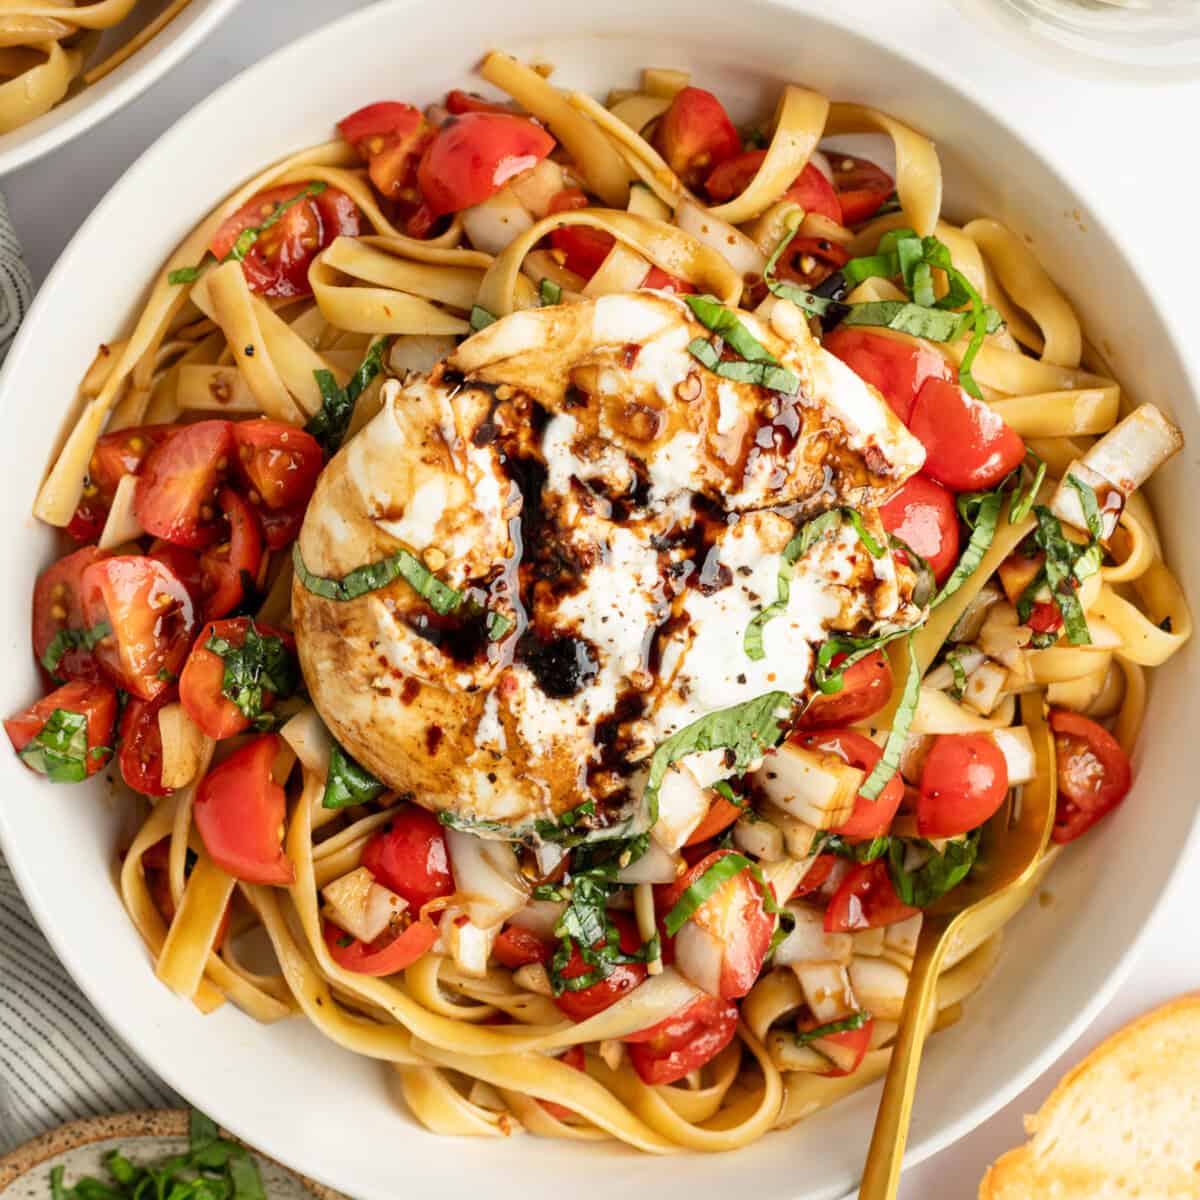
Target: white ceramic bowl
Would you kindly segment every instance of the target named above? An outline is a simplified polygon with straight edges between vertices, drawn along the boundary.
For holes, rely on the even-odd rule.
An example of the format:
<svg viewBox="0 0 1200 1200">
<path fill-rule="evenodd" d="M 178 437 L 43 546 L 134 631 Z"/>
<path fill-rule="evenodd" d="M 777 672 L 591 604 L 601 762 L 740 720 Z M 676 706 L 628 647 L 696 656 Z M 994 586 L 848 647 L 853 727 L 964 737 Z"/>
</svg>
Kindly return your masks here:
<svg viewBox="0 0 1200 1200">
<path fill-rule="evenodd" d="M 199 46 L 206 36 L 236 7 L 240 0 L 195 0 L 159 34 L 94 86 L 85 87 L 32 122 L 0 136 L 0 177 L 39 158 L 79 136 L 135 99 Z M 166 5 L 143 2 L 116 30 L 106 33 L 99 52 L 92 61 L 99 62 L 144 27 Z"/>
<path fill-rule="evenodd" d="M 119 331 L 167 251 L 226 190 L 273 158 L 329 136 L 333 121 L 363 103 L 386 97 L 425 101 L 470 80 L 480 51 L 493 45 L 557 63 L 563 80 L 601 94 L 646 64 L 687 67 L 746 115 L 770 106 L 782 80 L 802 80 L 831 94 L 876 104 L 937 135 L 948 179 L 950 213 L 990 212 L 1031 237 L 1128 384 L 1171 409 L 1194 446 L 1200 445 L 1200 420 L 1181 355 L 1116 239 L 1092 221 L 1085 233 L 1070 213 L 1082 199 L 1008 125 L 944 82 L 933 54 L 924 66 L 862 33 L 857 15 L 821 20 L 759 0 L 614 0 L 585 12 L 556 0 L 397 0 L 358 13 L 278 53 L 220 91 L 146 152 L 84 224 L 42 289 L 0 380 L 8 463 L 0 488 L 8 523 L 0 628 L 9 668 L 0 681 L 0 712 L 27 705 L 38 687 L 26 627 L 34 572 L 53 555 L 51 536 L 26 515 L 75 387 L 98 343 Z M 752 1187 L 763 1200 L 820 1200 L 843 1194 L 858 1176 L 879 1088 L 732 1156 L 652 1159 L 619 1148 L 529 1139 L 447 1142 L 416 1127 L 391 1097 L 383 1066 L 343 1053 L 300 1020 L 263 1028 L 229 1007 L 206 1019 L 158 985 L 111 884 L 118 826 L 101 787 L 56 788 L 33 779 L 10 755 L 0 754 L 0 838 L 26 896 L 60 956 L 109 1022 L 180 1092 L 261 1149 L 364 1200 L 389 1200 L 399 1193 L 522 1200 L 568 1187 L 577 1200 L 633 1194 L 704 1200 Z M 1028 909 L 1011 928 L 999 971 L 968 1006 L 965 1021 L 932 1042 L 923 1068 L 909 1160 L 921 1159 L 966 1132 L 1011 1098 L 1064 1049 L 1111 994 L 1185 847 L 1195 817 L 1200 695 L 1187 685 L 1194 649 L 1158 673 L 1135 794 L 1116 816 L 1070 852 L 1051 877 L 1052 906 Z M 1182 579 L 1196 578 L 1200 546 L 1185 523 L 1200 507 L 1197 480 L 1179 457 L 1158 480 L 1169 551 Z"/>
</svg>

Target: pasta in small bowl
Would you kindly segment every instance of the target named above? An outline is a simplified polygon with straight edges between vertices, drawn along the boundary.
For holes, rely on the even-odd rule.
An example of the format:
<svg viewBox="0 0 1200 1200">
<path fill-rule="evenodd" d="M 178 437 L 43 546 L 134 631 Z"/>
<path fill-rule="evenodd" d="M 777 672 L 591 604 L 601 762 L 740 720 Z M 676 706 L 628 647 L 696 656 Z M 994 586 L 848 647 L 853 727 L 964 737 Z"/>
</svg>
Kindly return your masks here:
<svg viewBox="0 0 1200 1200">
<path fill-rule="evenodd" d="M 1146 498 L 1151 476 L 1171 477 L 1193 410 L 1118 363 L 1119 336 L 1032 216 L 955 179 L 969 146 L 935 144 L 936 113 L 898 111 L 913 68 L 835 26 L 803 25 L 831 56 L 814 79 L 771 55 L 769 35 L 796 37 L 778 9 L 762 7 L 754 84 L 685 46 L 630 74 L 639 38 L 601 22 L 587 56 L 549 38 L 452 68 L 431 14 L 429 65 L 401 87 L 363 47 L 387 38 L 389 7 L 326 31 L 310 45 L 374 62 L 364 78 L 323 85 L 322 114 L 212 162 L 169 161 L 202 200 L 124 285 L 128 323 L 96 323 L 44 381 L 77 397 L 43 471 L 22 472 L 37 523 L 15 612 L 33 607 L 32 670 L 9 692 L 12 792 L 37 801 L 0 809 L 6 849 L 68 838 L 115 861 L 116 888 L 86 864 L 86 934 L 66 933 L 35 856 L 24 855 L 34 905 L 101 1003 L 117 990 L 149 1017 L 135 1044 L 191 1097 L 311 1172 L 364 1196 L 391 1194 L 370 1147 L 464 1137 L 461 1190 L 543 1190 L 564 1171 L 598 1196 L 606 1166 L 710 1195 L 760 1171 L 771 1195 L 833 1195 L 858 1170 L 925 911 L 972 873 L 989 829 L 1031 797 L 1058 802 L 1041 883 L 1066 899 L 1046 910 L 1017 895 L 946 959 L 913 1143 L 921 1154 L 999 1101 L 1102 997 L 1153 900 L 1143 864 L 1169 868 L 1194 814 L 1146 814 L 1154 758 L 1172 735 L 1152 714 L 1177 685 L 1192 630 L 1166 507 Z M 203 1063 L 216 1054 L 271 1080 L 270 1115 L 221 1084 Z M 979 139 L 1053 198 L 1057 181 L 978 113 Z M 298 1146 L 288 1135 L 316 1101 L 341 1118 Z M 119 810 L 62 802 L 109 778 Z M 189 146 L 218 130 L 203 110 L 178 131 Z M 30 385 L 45 364 L 17 346 L 17 368 Z M 240 82 L 208 110 L 226 116 L 246 98 Z M 878 83 L 866 88 L 852 63 L 876 55 Z M 98 938 L 110 963 L 99 985 L 88 958 Z M 1093 888 L 1097 873 L 1120 880 L 1120 903 Z M 1105 267 L 1133 287 L 1116 249 L 1106 245 Z M 259 70 L 294 71 L 303 46 Z M 418 1188 L 438 1177 L 413 1153 Z"/>
</svg>

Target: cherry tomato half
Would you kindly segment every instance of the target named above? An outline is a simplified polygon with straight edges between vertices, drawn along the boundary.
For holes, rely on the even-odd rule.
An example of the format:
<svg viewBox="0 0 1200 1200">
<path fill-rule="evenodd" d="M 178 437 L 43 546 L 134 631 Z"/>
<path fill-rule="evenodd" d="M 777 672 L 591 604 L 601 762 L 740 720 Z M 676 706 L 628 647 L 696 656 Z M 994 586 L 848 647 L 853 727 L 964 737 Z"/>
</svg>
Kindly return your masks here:
<svg viewBox="0 0 1200 1200">
<path fill-rule="evenodd" d="M 815 213 L 826 217 L 840 226 L 843 222 L 843 215 L 840 203 L 833 186 L 823 173 L 812 163 L 808 163 L 787 191 L 785 197 L 801 206 L 807 213 Z"/>
<path fill-rule="evenodd" d="M 788 899 L 803 896 L 819 891 L 831 878 L 838 865 L 844 861 L 835 855 L 827 853 L 818 855 Z"/>
<path fill-rule="evenodd" d="M 126 429 L 101 435 L 89 463 L 87 484 L 67 532 L 80 540 L 94 540 L 102 532 L 112 500 L 122 477 L 137 473 L 146 455 L 172 432 L 172 426 L 154 425 Z"/>
<path fill-rule="evenodd" d="M 672 292 L 678 294 L 693 294 L 697 289 L 685 280 L 664 271 L 657 267 L 652 267 L 647 273 L 639 288 Z"/>
<path fill-rule="evenodd" d="M 116 691 L 106 682 L 72 680 L 21 712 L 4 721 L 4 728 L 16 752 L 24 751 L 44 727 L 56 710 L 80 714 L 87 718 L 87 746 L 82 755 L 87 775 L 92 775 L 105 766 L 111 754 L 112 736 L 117 704 Z M 41 769 L 26 757 L 24 764 L 34 770 Z"/>
<path fill-rule="evenodd" d="M 204 618 L 209 621 L 224 616 L 242 604 L 248 594 L 253 594 L 262 563 L 263 536 L 259 519 L 251 505 L 231 488 L 223 487 L 218 494 L 217 501 L 228 523 L 229 539 L 206 550 L 199 561 Z"/>
<path fill-rule="evenodd" d="M 776 274 L 805 288 L 813 288 L 849 261 L 849 253 L 837 243 L 827 238 L 809 237 L 795 237 L 790 243 L 777 263 Z"/>
<path fill-rule="evenodd" d="M 211 420 L 180 427 L 149 453 L 139 474 L 134 509 L 142 526 L 149 534 L 185 548 L 202 549 L 218 539 L 221 529 L 216 517 L 216 495 L 222 480 L 232 466 L 234 459 L 233 427 L 229 421 Z"/>
<path fill-rule="evenodd" d="M 432 948 L 438 937 L 438 930 L 431 922 L 418 920 L 409 925 L 395 937 L 385 933 L 384 938 L 368 944 L 352 937 L 330 922 L 324 922 L 323 933 L 327 948 L 336 963 L 345 970 L 375 977 L 393 975 L 415 962 Z"/>
<path fill-rule="evenodd" d="M 725 202 L 742 193 L 757 173 L 766 157 L 765 149 L 745 152 L 725 160 L 708 174 L 704 184 L 705 190 L 712 201 Z M 821 171 L 813 163 L 808 163 L 786 192 L 785 197 L 809 212 L 817 213 L 826 217 L 838 224 L 842 224 L 842 210 L 833 187 Z"/>
<path fill-rule="evenodd" d="M 552 955 L 552 947 L 531 931 L 515 925 L 509 925 L 500 932 L 493 945 L 492 956 L 500 965 L 510 969 L 516 969 L 522 966 L 547 962 Z"/>
<path fill-rule="evenodd" d="M 890 176 L 875 164 L 865 159 L 838 152 L 829 152 L 827 156 L 833 175 L 833 184 L 841 206 L 843 223 L 848 226 L 863 222 L 873 215 L 894 191 L 894 183 Z"/>
<path fill-rule="evenodd" d="M 35 584 L 33 598 L 32 641 L 35 657 L 53 678 L 66 680 L 70 679 L 97 680 L 102 676 L 100 666 L 91 649 L 79 643 L 75 635 L 82 635 L 86 627 L 81 598 L 81 579 L 86 568 L 108 556 L 93 545 L 78 550 L 54 563 L 40 574 Z"/>
<path fill-rule="evenodd" d="M 732 1041 L 738 1021 L 738 1010 L 735 1004 L 707 995 L 699 995 L 679 1012 L 648 1028 L 626 1036 L 631 1062 L 643 1082 L 652 1086 L 673 1083 L 708 1063 Z"/>
<path fill-rule="evenodd" d="M 847 1064 L 841 1067 L 832 1064 L 828 1070 L 821 1072 L 824 1077 L 843 1077 L 854 1073 L 864 1058 L 869 1046 L 873 1030 L 873 1018 L 867 1018 L 859 1028 L 825 1035 L 815 1040 L 812 1047 L 822 1053 L 825 1047 L 837 1047 L 839 1059 Z M 815 1023 L 809 1022 L 800 1026 L 801 1032 L 815 1027 Z"/>
<path fill-rule="evenodd" d="M 716 96 L 706 90 L 694 87 L 685 87 L 674 96 L 670 106 L 661 117 L 653 135 L 653 144 L 679 178 L 688 186 L 695 187 L 711 173 L 714 167 L 741 153 L 741 140 L 724 107 Z"/>
<path fill-rule="evenodd" d="M 453 89 L 447 93 L 444 102 L 445 109 L 454 116 L 472 112 L 512 113 L 513 109 L 510 104 L 489 101 L 477 94 L 460 89 Z"/>
<path fill-rule="evenodd" d="M 176 690 L 170 686 L 149 702 L 131 696 L 122 713 L 119 730 L 120 744 L 118 763 L 124 781 L 133 790 L 145 795 L 160 796 L 167 795 L 171 789 L 162 785 L 162 742 L 159 724 L 159 713 L 164 705 L 178 698 Z"/>
<path fill-rule="evenodd" d="M 609 975 L 579 990 L 566 990 L 554 998 L 554 1003 L 568 1018 L 578 1023 L 606 1009 L 642 983 L 647 976 L 647 967 L 641 963 L 617 963 L 612 966 Z M 609 916 L 617 927 L 621 952 L 632 955 L 640 949 L 641 941 L 635 923 L 623 913 L 613 913 Z M 569 980 L 588 975 L 594 968 L 585 962 L 577 946 L 573 950 L 567 965 L 561 972 L 563 978 Z"/>
<path fill-rule="evenodd" d="M 858 794 L 851 817 L 831 831 L 846 838 L 869 840 L 887 833 L 904 796 L 902 777 L 896 772 L 873 802 Z M 851 729 L 833 729 L 820 732 L 794 735 L 798 744 L 812 751 L 834 754 L 850 765 L 869 774 L 882 756 L 882 749 L 865 736 Z"/>
<path fill-rule="evenodd" d="M 1048 722 L 1054 733 L 1058 781 L 1058 800 L 1053 836 L 1054 841 L 1061 844 L 1073 841 L 1119 804 L 1129 792 L 1132 784 L 1132 772 L 1129 760 L 1118 742 L 1108 731 L 1087 717 L 1064 709 L 1051 709 Z"/>
<path fill-rule="evenodd" d="M 209 246 L 210 252 L 219 260 L 225 259 L 245 231 L 266 226 L 242 258 L 242 268 L 250 290 L 269 297 L 290 298 L 312 294 L 308 274 L 313 258 L 339 236 L 357 236 L 361 228 L 361 213 L 351 197 L 332 187 L 295 201 L 310 184 L 300 182 L 273 187 L 253 197 L 221 225 Z"/>
<path fill-rule="evenodd" d="M 824 925 L 826 932 L 851 932 L 898 923 L 915 914 L 918 910 L 903 903 L 895 892 L 885 859 L 878 859 L 872 862 L 851 867 L 832 898 L 826 911 Z"/>
<path fill-rule="evenodd" d="M 209 855 L 218 866 L 240 880 L 268 885 L 290 885 L 295 880 L 295 870 L 280 843 L 286 808 L 285 791 L 272 777 L 272 768 L 280 743 L 276 734 L 263 734 L 240 748 L 205 775 L 196 791 L 193 807 L 195 823 Z"/>
<path fill-rule="evenodd" d="M 928 562 L 939 585 L 951 574 L 958 560 L 960 548 L 960 532 L 955 497 L 950 491 L 932 479 L 919 474 L 910 478 L 903 486 L 879 511 L 885 530 L 894 534 Z"/>
<path fill-rule="evenodd" d="M 708 812 L 684 843 L 686 847 L 694 846 L 715 837 L 731 825 L 742 815 L 743 809 L 717 793 L 711 802 Z"/>
<path fill-rule="evenodd" d="M 901 421 L 908 423 L 918 393 L 928 379 L 951 380 L 956 375 L 941 353 L 922 342 L 902 340 L 853 328 L 835 330 L 824 337 L 823 347 L 847 364 L 860 377 L 878 390 Z"/>
<path fill-rule="evenodd" d="M 441 126 L 422 157 L 418 170 L 418 181 L 426 209 L 434 217 L 468 208 L 488 199 L 516 177 L 536 166 L 555 147 L 555 140 L 547 131 L 526 117 L 501 113 L 468 113 L 448 119 Z"/>
<path fill-rule="evenodd" d="M 607 257 L 615 242 L 613 235 L 583 226 L 571 226 L 551 231 L 550 238 L 552 247 L 563 255 L 563 266 L 587 280 L 596 273 Z M 579 189 L 564 189 L 551 198 L 548 208 L 550 214 L 589 207 L 588 197 Z"/>
<path fill-rule="evenodd" d="M 154 698 L 177 678 L 195 632 L 196 616 L 192 599 L 186 587 L 163 562 L 146 556 L 124 556 L 99 559 L 82 572 L 81 593 L 85 622 L 91 629 L 107 624 L 111 631 L 96 642 L 94 653 L 103 670 L 121 687 L 146 701 Z"/>
<path fill-rule="evenodd" d="M 362 861 L 380 883 L 405 899 L 416 913 L 432 899 L 452 894 L 455 887 L 443 828 L 432 813 L 414 804 L 408 804 L 398 810 L 386 827 L 371 838 L 364 847 Z"/>
<path fill-rule="evenodd" d="M 921 771 L 917 817 L 918 831 L 922 837 L 953 837 L 977 828 L 990 818 L 1000 806 L 1008 790 L 1008 775 L 1006 758 L 988 734 L 939 734 L 934 740 L 925 758 Z"/>
<path fill-rule="evenodd" d="M 974 399 L 957 384 L 932 377 L 926 381 L 917 396 L 908 422 L 911 431 L 924 445 L 926 452 L 924 473 L 956 492 L 992 489 L 1023 461 L 1026 452 L 1024 442 L 986 403 Z"/>
<path fill-rule="evenodd" d="M 385 101 L 366 106 L 339 122 L 338 128 L 344 138 L 352 144 L 368 165 L 368 174 L 377 191 L 387 199 L 414 207 L 421 201 L 415 184 L 417 165 L 434 132 L 418 109 L 405 103 Z"/>
<path fill-rule="evenodd" d="M 819 693 L 813 697 L 797 724 L 805 730 L 843 727 L 859 722 L 879 711 L 888 703 L 892 692 L 893 682 L 889 661 L 882 651 L 876 650 L 849 666 L 842 674 L 842 688 L 831 694 Z M 846 655 L 834 656 L 831 665 L 835 667 Z"/>
<path fill-rule="evenodd" d="M 234 424 L 233 434 L 237 449 L 238 471 L 246 486 L 250 501 L 263 514 L 288 514 L 298 529 L 324 463 L 324 455 L 320 446 L 310 434 L 291 426 L 266 419 L 257 419 Z M 289 523 L 272 521 L 264 528 L 269 549 L 281 549 L 290 538 L 279 539 Z"/>
</svg>

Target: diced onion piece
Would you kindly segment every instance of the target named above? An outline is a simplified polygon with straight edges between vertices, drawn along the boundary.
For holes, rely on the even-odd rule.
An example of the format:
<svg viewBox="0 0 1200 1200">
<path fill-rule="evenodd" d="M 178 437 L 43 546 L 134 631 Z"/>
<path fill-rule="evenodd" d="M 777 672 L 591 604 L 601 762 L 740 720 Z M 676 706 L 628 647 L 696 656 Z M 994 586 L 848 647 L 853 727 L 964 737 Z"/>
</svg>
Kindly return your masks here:
<svg viewBox="0 0 1200 1200">
<path fill-rule="evenodd" d="M 551 200 L 565 188 L 562 167 L 550 158 L 542 158 L 534 168 L 511 182 L 509 186 L 517 199 L 534 218 L 540 220 L 549 214 Z"/>
<path fill-rule="evenodd" d="M 630 190 L 630 195 L 627 211 L 636 215 L 644 216 L 659 220 L 670 221 L 672 215 L 670 207 L 651 190 L 647 187 L 634 185 Z"/>
<path fill-rule="evenodd" d="M 372 942 L 386 931 L 393 919 L 407 908 L 407 901 L 376 882 L 370 870 L 365 867 L 360 867 L 325 885 L 322 891 L 330 920 L 347 933 L 363 942 Z"/>
<path fill-rule="evenodd" d="M 695 921 L 686 921 L 675 937 L 675 966 L 693 984 L 713 996 L 719 996 L 721 972 L 725 946 L 723 942 Z"/>
<path fill-rule="evenodd" d="M 178 701 L 164 705 L 157 714 L 162 751 L 161 781 L 164 787 L 173 790 L 187 786 L 196 778 L 208 738 Z"/>
<path fill-rule="evenodd" d="M 467 1095 L 468 1101 L 480 1108 L 494 1112 L 507 1112 L 507 1107 L 500 1095 L 492 1085 L 476 1078 Z"/>
<path fill-rule="evenodd" d="M 849 979 L 862 1007 L 878 1018 L 898 1020 L 902 1012 L 908 981 L 908 974 L 904 969 L 882 958 L 859 958 L 855 957 L 848 969 Z"/>
<path fill-rule="evenodd" d="M 830 1061 L 815 1050 L 811 1044 L 799 1044 L 793 1032 L 775 1031 L 770 1033 L 767 1039 L 767 1050 L 774 1065 L 781 1071 L 796 1071 L 819 1075 L 827 1073 L 830 1067 Z"/>
<path fill-rule="evenodd" d="M 910 958 L 915 955 L 917 941 L 922 925 L 923 916 L 919 911 L 904 920 L 885 927 L 881 930 L 886 946 Z"/>
<path fill-rule="evenodd" d="M 640 857 L 618 872 L 616 878 L 617 882 L 624 884 L 664 884 L 673 883 L 680 873 L 681 860 L 678 854 L 668 851 L 651 838 L 648 842 L 645 852 Z"/>
<path fill-rule="evenodd" d="M 529 230 L 534 225 L 534 219 L 514 193 L 510 185 L 481 203 L 463 210 L 462 215 L 464 230 L 474 248 L 497 256 L 517 237 Z"/>
<path fill-rule="evenodd" d="M 849 933 L 826 933 L 823 914 L 814 908 L 799 904 L 786 906 L 794 921 L 794 927 L 777 946 L 773 961 L 780 966 L 791 966 L 811 962 L 831 962 L 847 964 L 851 961 L 853 941 Z"/>
<path fill-rule="evenodd" d="M 1004 756 L 1006 762 L 1009 787 L 1033 781 L 1036 775 L 1036 757 L 1031 736 L 1027 727 L 1020 725 L 994 731 L 991 736 L 997 747 Z"/>
<path fill-rule="evenodd" d="M 479 927 L 461 908 L 450 906 L 444 910 L 439 928 L 439 938 L 435 951 L 451 956 L 456 964 L 463 973 L 476 978 L 483 978 L 487 975 L 489 957 L 500 928 L 498 924 L 487 928 Z"/>
<path fill-rule="evenodd" d="M 533 850 L 539 874 L 544 877 L 552 874 L 556 871 L 566 854 L 564 848 L 554 843 L 542 843 Z"/>
<path fill-rule="evenodd" d="M 679 228 L 703 244 L 717 251 L 742 278 L 760 278 L 766 263 L 766 257 L 756 244 L 737 228 L 714 216 L 707 210 L 685 197 L 676 208 L 675 219 Z"/>
<path fill-rule="evenodd" d="M 1002 598 L 1002 592 L 994 581 L 988 580 L 971 599 L 949 633 L 948 640 L 957 643 L 974 641 L 978 636 L 989 609 Z"/>
<path fill-rule="evenodd" d="M 770 801 L 794 817 L 819 829 L 833 828 L 845 822 L 853 811 L 856 796 L 865 779 L 864 772 L 853 767 L 832 753 L 808 750 L 789 740 L 766 759 L 763 765 L 753 776 L 755 782 Z"/>
<path fill-rule="evenodd" d="M 775 862 L 763 863 L 760 868 L 764 880 L 771 888 L 776 900 L 780 902 L 786 901 L 795 891 L 816 860 L 814 856 L 809 858 L 800 858 L 788 857 Z"/>
<path fill-rule="evenodd" d="M 814 150 L 810 156 L 808 161 L 831 183 L 833 183 L 833 174 L 831 166 L 825 153 L 819 150 Z"/>
<path fill-rule="evenodd" d="M 777 862 L 785 857 L 784 837 L 782 831 L 772 823 L 762 818 L 741 817 L 734 825 L 733 840 L 738 849 L 756 858 L 761 862 Z"/>
<path fill-rule="evenodd" d="M 642 72 L 642 91 L 651 96 L 667 99 L 671 99 L 690 84 L 690 73 L 682 70 L 666 68 L 644 68 Z"/>
<path fill-rule="evenodd" d="M 800 983 L 808 1006 L 817 1022 L 821 1024 L 843 1019 L 857 1011 L 859 1006 L 855 998 L 857 989 L 853 986 L 845 965 L 835 962 L 808 962 L 793 965 L 793 969 Z M 874 1012 L 874 1007 L 868 1004 L 868 1009 Z"/>
<path fill-rule="evenodd" d="M 848 1046 L 833 1037 L 819 1037 L 810 1042 L 813 1049 L 828 1059 L 837 1070 L 848 1072 L 854 1070 L 861 1058 L 857 1047 Z"/>
<path fill-rule="evenodd" d="M 658 795 L 659 817 L 652 831 L 653 837 L 666 850 L 675 851 L 680 848 L 707 813 L 714 795 L 709 789 L 712 784 L 724 778 L 727 773 L 724 750 L 712 750 L 688 755 L 668 769 L 661 783 Z"/>
<path fill-rule="evenodd" d="M 940 690 L 949 690 L 954 687 L 956 682 L 953 669 L 948 662 L 942 662 L 927 673 L 922 681 L 924 686 L 936 688 Z M 966 646 L 956 650 L 955 657 L 965 675 L 969 675 L 986 661 L 986 655 L 978 648 Z"/>
<path fill-rule="evenodd" d="M 454 350 L 458 340 L 449 335 L 401 335 L 396 338 L 389 353 L 389 364 L 392 371 L 399 375 L 409 371 L 425 374 L 431 372 L 434 366 Z"/>
<path fill-rule="evenodd" d="M 982 715 L 989 715 L 1000 702 L 1008 680 L 1008 671 L 1003 667 L 986 659 L 974 670 L 969 673 L 963 693 L 963 701 Z"/>
<path fill-rule="evenodd" d="M 781 831 L 784 839 L 786 852 L 789 858 L 797 860 L 808 860 L 818 831 L 815 827 L 772 805 L 763 805 L 762 815 Z"/>
<path fill-rule="evenodd" d="M 899 1030 L 898 1022 L 891 1020 L 885 1020 L 876 1017 L 872 1023 L 871 1034 L 868 1046 L 868 1051 L 882 1048 L 893 1041 Z"/>
<path fill-rule="evenodd" d="M 448 829 L 446 835 L 456 887 L 474 924 L 483 929 L 497 928 L 503 921 L 521 911 L 528 902 L 528 885 L 520 871 L 516 855 L 510 843 L 497 840 L 486 840 L 458 830 Z"/>
<path fill-rule="evenodd" d="M 1032 638 L 1032 629 L 1021 623 L 1014 605 L 1007 603 L 997 603 L 990 608 L 979 632 L 978 638 L 980 647 L 987 656 L 1007 665 L 1005 656 L 1011 657 L 1013 651 L 1025 647 Z"/>
<path fill-rule="evenodd" d="M 137 489 L 137 475 L 127 474 L 120 478 L 98 543 L 99 549 L 107 551 L 142 537 L 145 531 L 135 512 L 135 497 Z"/>
<path fill-rule="evenodd" d="M 852 940 L 853 956 L 878 957 L 883 953 L 886 930 L 883 926 L 857 930 L 850 934 Z"/>
<path fill-rule="evenodd" d="M 599 1056 L 612 1071 L 618 1070 L 624 1058 L 624 1042 L 618 1039 L 604 1039 L 598 1044 L 597 1049 Z"/>
<path fill-rule="evenodd" d="M 546 940 L 555 938 L 555 929 L 565 908 L 565 902 L 542 900 L 532 900 L 520 910 L 512 915 L 511 920 L 512 925 L 525 929 Z"/>
<path fill-rule="evenodd" d="M 553 991 L 550 979 L 546 968 L 541 962 L 524 965 L 514 970 L 512 976 L 513 984 L 522 989 L 543 996 L 552 996 Z"/>
</svg>

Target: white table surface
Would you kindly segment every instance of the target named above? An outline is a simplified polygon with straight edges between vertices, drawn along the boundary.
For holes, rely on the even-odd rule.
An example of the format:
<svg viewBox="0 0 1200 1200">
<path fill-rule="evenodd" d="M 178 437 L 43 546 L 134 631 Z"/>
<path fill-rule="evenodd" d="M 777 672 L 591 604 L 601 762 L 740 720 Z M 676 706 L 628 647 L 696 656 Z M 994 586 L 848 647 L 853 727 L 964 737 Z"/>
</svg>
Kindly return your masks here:
<svg viewBox="0 0 1200 1200">
<path fill-rule="evenodd" d="M 991 106 L 1025 116 L 1035 107 L 1034 141 L 1072 178 L 1103 176 L 1107 184 L 1091 205 L 1094 213 L 1125 230 L 1175 321 L 1192 320 L 1196 254 L 1193 243 L 1191 263 L 1178 261 L 1192 239 L 1175 221 L 1154 219 L 1163 210 L 1145 207 L 1146 197 L 1194 198 L 1200 185 L 1200 165 L 1175 132 L 1200 113 L 1200 84 L 1133 85 L 1092 81 L 1056 73 L 1039 59 L 1017 54 L 1009 43 L 964 17 L 948 0 L 856 0 L 864 21 L 886 28 L 893 43 L 937 58 L 943 69 Z M 160 133 L 220 84 L 273 49 L 353 8 L 365 7 L 368 0 L 244 0 L 241 8 L 190 59 L 142 98 L 75 143 L 2 181 L 36 281 L 40 282 L 83 217 L 126 168 Z M 1085 1036 L 1038 1082 L 968 1137 L 906 1174 L 900 1193 L 905 1200 L 971 1200 L 986 1165 L 1005 1149 L 1023 1140 L 1022 1115 L 1036 1110 L 1063 1072 L 1110 1032 L 1157 1002 L 1200 985 L 1200 957 L 1193 951 L 1195 913 L 1200 910 L 1200 869 L 1177 879 L 1148 935 L 1131 976 Z M 801 10 L 830 11 L 845 0 L 793 0 Z M 235 136 L 254 136 L 252 119 Z"/>
</svg>

